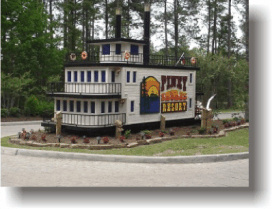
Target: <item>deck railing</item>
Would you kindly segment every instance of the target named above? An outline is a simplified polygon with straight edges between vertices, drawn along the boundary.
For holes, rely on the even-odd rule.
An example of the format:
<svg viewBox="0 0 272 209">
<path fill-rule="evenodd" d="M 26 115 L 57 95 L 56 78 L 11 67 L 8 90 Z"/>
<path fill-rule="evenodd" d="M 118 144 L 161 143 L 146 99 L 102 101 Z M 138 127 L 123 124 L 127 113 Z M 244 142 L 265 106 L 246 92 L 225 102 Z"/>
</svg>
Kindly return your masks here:
<svg viewBox="0 0 272 209">
<path fill-rule="evenodd" d="M 103 127 L 114 126 L 116 120 L 120 120 L 124 125 L 126 122 L 126 113 L 110 114 L 89 115 L 85 114 L 63 113 L 62 113 L 62 124 L 65 125 L 83 126 L 98 127 Z M 48 118 L 44 118 L 43 121 L 48 123 L 53 122 Z"/>
<path fill-rule="evenodd" d="M 75 93 L 95 94 L 121 94 L 121 83 L 86 83 L 70 82 L 66 83 L 62 82 L 50 82 L 52 83 L 48 83 L 48 92 L 56 92 Z"/>
<path fill-rule="evenodd" d="M 110 53 L 108 54 L 103 54 L 102 52 L 98 52 L 91 54 L 92 53 L 87 53 L 88 55 L 86 59 L 82 59 L 81 54 L 80 52 L 76 53 L 74 53 L 75 55 L 75 60 L 71 60 L 71 53 L 67 53 L 66 56 L 66 62 L 69 63 L 114 63 L 135 64 L 143 64 L 143 62 L 144 54 L 140 53 L 134 55 L 132 54 L 131 53 L 129 59 L 125 59 L 124 55 L 124 51 L 118 54 L 117 55 L 115 51 L 110 51 Z M 149 62 L 147 65 L 169 66 L 183 66 L 198 67 L 198 59 L 196 58 L 195 57 L 196 61 L 193 65 L 190 58 L 192 57 L 183 57 L 181 60 L 180 57 L 159 55 L 150 54 L 149 57 Z"/>
</svg>

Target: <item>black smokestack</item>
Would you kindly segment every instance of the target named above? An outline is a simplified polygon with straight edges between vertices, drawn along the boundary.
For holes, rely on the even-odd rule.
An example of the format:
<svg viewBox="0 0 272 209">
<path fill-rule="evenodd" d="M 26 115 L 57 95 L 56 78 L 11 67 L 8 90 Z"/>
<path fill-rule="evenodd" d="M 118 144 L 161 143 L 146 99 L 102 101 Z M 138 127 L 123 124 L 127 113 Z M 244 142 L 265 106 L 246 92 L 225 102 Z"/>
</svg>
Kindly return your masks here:
<svg viewBox="0 0 272 209">
<path fill-rule="evenodd" d="M 118 7 L 116 9 L 116 23 L 115 38 L 119 39 L 120 37 L 121 39 L 121 9 L 122 8 Z"/>
<path fill-rule="evenodd" d="M 144 48 L 144 63 L 145 65 L 149 64 L 149 60 L 150 46 L 150 3 L 145 3 L 144 10 L 145 11 L 144 16 L 144 39 L 145 43 Z"/>
</svg>

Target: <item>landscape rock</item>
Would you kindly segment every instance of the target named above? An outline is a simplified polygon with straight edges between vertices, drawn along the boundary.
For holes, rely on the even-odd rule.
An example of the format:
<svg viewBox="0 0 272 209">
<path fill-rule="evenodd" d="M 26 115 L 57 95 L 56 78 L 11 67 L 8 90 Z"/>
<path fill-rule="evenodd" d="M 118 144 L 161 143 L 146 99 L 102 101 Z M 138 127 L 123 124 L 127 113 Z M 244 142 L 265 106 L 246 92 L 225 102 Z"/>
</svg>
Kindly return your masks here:
<svg viewBox="0 0 272 209">
<path fill-rule="evenodd" d="M 162 142 L 162 139 L 160 138 L 155 138 L 151 139 L 147 140 L 147 141 L 149 144 L 160 143 Z"/>
<path fill-rule="evenodd" d="M 138 143 L 136 142 L 132 143 L 131 143 L 127 145 L 127 148 L 132 148 L 138 146 Z"/>
<path fill-rule="evenodd" d="M 139 140 L 137 141 L 138 145 L 145 145 L 150 144 L 146 141 L 148 140 Z"/>
<path fill-rule="evenodd" d="M 60 148 L 70 148 L 70 144 L 60 143 Z"/>
</svg>

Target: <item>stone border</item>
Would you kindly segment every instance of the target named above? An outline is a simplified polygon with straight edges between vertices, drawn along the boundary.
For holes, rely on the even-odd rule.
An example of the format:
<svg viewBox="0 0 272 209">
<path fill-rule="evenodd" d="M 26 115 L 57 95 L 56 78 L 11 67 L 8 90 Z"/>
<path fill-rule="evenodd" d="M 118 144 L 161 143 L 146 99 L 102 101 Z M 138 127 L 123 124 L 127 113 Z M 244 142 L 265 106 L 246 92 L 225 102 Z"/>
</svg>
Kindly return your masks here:
<svg viewBox="0 0 272 209">
<path fill-rule="evenodd" d="M 219 133 L 214 135 L 185 135 L 175 136 L 159 137 L 146 140 L 140 140 L 136 142 L 115 145 L 107 144 L 89 145 L 81 144 L 77 144 L 55 143 L 39 143 L 31 141 L 27 141 L 20 139 L 16 138 L 10 138 L 8 142 L 20 145 L 24 145 L 36 147 L 57 147 L 62 148 L 81 149 L 98 150 L 102 150 L 118 148 L 131 148 L 143 145 L 147 145 L 151 144 L 160 143 L 164 141 L 181 138 L 216 138 L 223 137 L 227 135 L 227 132 L 234 131 L 240 129 L 247 128 L 249 127 L 249 123 L 247 123 L 242 125 L 233 127 L 219 131 Z"/>
<path fill-rule="evenodd" d="M 113 162 L 134 163 L 165 163 L 163 164 L 170 163 L 182 164 L 197 163 L 203 163 L 218 162 L 238 160 L 245 159 L 249 159 L 249 152 L 237 153 L 224 154 L 216 155 L 209 155 L 187 156 L 161 157 L 145 156 L 135 156 L 113 155 L 89 154 L 79 153 L 59 152 L 55 151 L 33 150 L 13 148 L 1 147 L 1 154 L 14 155 L 49 158 L 66 159 L 76 160 L 95 161 Z"/>
</svg>

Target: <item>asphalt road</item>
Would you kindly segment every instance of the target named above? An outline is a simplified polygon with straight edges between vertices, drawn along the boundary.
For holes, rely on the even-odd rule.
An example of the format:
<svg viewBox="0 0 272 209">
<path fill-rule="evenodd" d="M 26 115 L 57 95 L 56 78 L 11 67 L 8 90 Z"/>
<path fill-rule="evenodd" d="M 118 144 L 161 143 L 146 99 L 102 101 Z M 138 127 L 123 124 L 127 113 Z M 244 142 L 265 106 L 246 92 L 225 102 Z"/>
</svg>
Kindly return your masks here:
<svg viewBox="0 0 272 209">
<path fill-rule="evenodd" d="M 74 187 L 121 186 L 145 187 L 161 186 L 166 187 L 170 186 L 185 187 L 249 187 L 249 159 L 224 162 L 189 164 L 148 164 L 105 162 L 84 161 L 64 159 L 58 159 L 35 157 L 18 156 L 7 153 L 1 155 L 1 186 L 8 187 Z M 14 135 L 23 128 L 36 130 L 43 127 L 39 125 L 28 125 L 23 123 L 19 125 L 3 126 L 1 132 L 2 136 Z M 224 114 L 224 118 L 228 118 L 231 114 Z"/>
<path fill-rule="evenodd" d="M 155 187 L 159 186 L 164 187 L 249 187 L 249 177 L 248 173 L 249 167 L 249 160 L 240 160 L 224 162 L 195 164 L 148 164 L 126 163 L 120 163 L 98 162 L 45 158 L 18 156 L 3 154 L 2 159 L 1 186 L 6 187 L 95 187 L 104 186 L 115 187 L 119 186 L 140 187 Z"/>
</svg>

